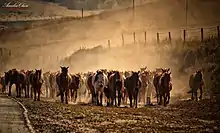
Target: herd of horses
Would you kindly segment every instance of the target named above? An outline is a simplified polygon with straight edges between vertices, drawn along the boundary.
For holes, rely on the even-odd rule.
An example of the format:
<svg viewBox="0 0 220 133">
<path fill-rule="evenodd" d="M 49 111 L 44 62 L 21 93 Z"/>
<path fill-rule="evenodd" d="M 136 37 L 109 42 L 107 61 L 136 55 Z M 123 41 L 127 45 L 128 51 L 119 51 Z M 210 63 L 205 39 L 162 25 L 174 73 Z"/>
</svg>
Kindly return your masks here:
<svg viewBox="0 0 220 133">
<path fill-rule="evenodd" d="M 50 98 L 60 97 L 61 103 L 76 102 L 77 96 L 77 92 L 82 85 L 86 86 L 86 90 L 91 98 L 91 102 L 98 106 L 103 106 L 103 98 L 105 98 L 107 102 L 107 106 L 120 106 L 122 102 L 127 103 L 128 98 L 130 102 L 130 107 L 135 106 L 137 109 L 138 102 L 145 102 L 146 93 L 150 93 L 155 92 L 155 96 L 157 100 L 158 105 L 162 105 L 166 106 L 170 100 L 170 93 L 172 89 L 172 81 L 171 70 L 168 68 L 158 68 L 154 71 L 147 70 L 147 68 L 142 68 L 138 71 L 126 71 L 122 72 L 113 70 L 101 69 L 94 72 L 80 73 L 73 74 L 68 72 L 69 67 L 61 67 L 61 71 L 53 72 L 48 71 L 43 74 L 41 69 L 29 70 L 26 71 L 22 70 L 12 69 L 6 72 L 1 77 L 2 92 L 6 92 L 6 88 L 8 87 L 8 95 L 11 96 L 11 89 L 13 84 L 15 85 L 17 97 L 21 97 L 22 92 L 25 98 L 32 98 L 39 101 L 43 92 L 42 89 L 42 85 L 44 85 L 46 97 L 52 97 Z M 197 98 L 197 90 L 200 89 L 200 99 L 202 99 L 202 95 L 203 77 L 201 70 L 199 70 L 192 74 L 189 79 L 189 86 L 191 89 L 188 93 L 192 93 L 192 99 Z M 150 90 L 156 90 L 154 91 L 148 91 Z"/>
</svg>

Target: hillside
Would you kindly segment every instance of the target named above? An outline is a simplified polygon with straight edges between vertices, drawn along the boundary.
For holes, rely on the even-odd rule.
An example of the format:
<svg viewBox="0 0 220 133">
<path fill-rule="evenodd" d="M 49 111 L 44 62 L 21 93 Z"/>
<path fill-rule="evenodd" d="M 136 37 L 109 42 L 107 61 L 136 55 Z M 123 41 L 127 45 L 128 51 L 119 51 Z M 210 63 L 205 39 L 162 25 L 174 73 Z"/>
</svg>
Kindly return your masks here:
<svg viewBox="0 0 220 133">
<path fill-rule="evenodd" d="M 0 21 L 5 21 L 5 20 L 9 21 L 16 20 L 21 20 L 33 18 L 37 18 L 42 17 L 40 18 L 55 16 L 59 16 L 63 17 L 70 16 L 81 17 L 81 10 L 71 10 L 63 6 L 61 6 L 58 4 L 50 2 L 45 2 L 38 0 L 17 0 L 17 2 L 24 3 L 28 5 L 28 7 L 27 8 L 13 9 L 7 8 L 3 8 L 4 4 L 10 2 L 12 2 L 12 4 L 14 4 L 13 1 L 11 0 L 1 0 L 0 3 L 1 6 L 0 11 Z M 84 12 L 84 16 L 88 16 L 94 14 L 99 13 L 99 11 L 86 11 L 88 12 Z"/>
<path fill-rule="evenodd" d="M 130 33 L 134 28 L 144 30 L 144 27 L 149 34 L 150 30 L 155 36 L 155 30 L 168 29 L 179 29 L 185 26 L 185 19 L 184 0 L 168 0 L 164 1 L 160 1 L 154 2 L 140 6 L 137 6 L 135 10 L 136 12 L 135 20 L 133 22 L 132 11 L 130 8 L 104 12 L 100 14 L 87 17 L 82 20 L 77 20 L 60 23 L 56 23 L 45 26 L 27 30 L 23 32 L 9 33 L 6 34 L 2 33 L 0 37 L 1 47 L 12 49 L 16 60 L 12 60 L 13 64 L 17 65 L 19 61 L 22 67 L 27 65 L 23 64 L 27 61 L 22 59 L 27 57 L 29 61 L 33 60 L 39 60 L 40 56 L 47 57 L 42 61 L 33 63 L 38 66 L 47 65 L 49 58 L 52 66 L 56 66 L 52 63 L 59 64 L 56 58 L 63 58 L 69 55 L 82 46 L 90 47 L 100 45 L 107 45 L 107 40 L 111 39 L 111 45 L 121 45 L 121 31 L 126 30 Z M 199 27 L 209 24 L 209 26 L 216 26 L 217 21 L 220 21 L 220 14 L 218 10 L 220 6 L 220 1 L 192 0 L 194 1 L 189 1 L 188 20 L 188 25 L 195 25 Z M 22 57 L 20 62 L 17 57 Z M 148 33 L 148 40 L 151 37 Z M 19 54 L 14 54 L 18 52 Z"/>
</svg>

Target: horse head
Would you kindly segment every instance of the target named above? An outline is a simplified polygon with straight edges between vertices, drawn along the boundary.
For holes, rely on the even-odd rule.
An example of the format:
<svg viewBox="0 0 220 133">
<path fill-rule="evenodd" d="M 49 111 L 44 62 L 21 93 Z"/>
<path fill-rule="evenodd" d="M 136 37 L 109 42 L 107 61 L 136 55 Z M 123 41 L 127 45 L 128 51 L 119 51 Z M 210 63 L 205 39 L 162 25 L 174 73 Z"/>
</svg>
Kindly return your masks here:
<svg viewBox="0 0 220 133">
<path fill-rule="evenodd" d="M 99 87 L 102 88 L 104 85 L 105 80 L 104 73 L 105 72 L 97 70 L 96 73 L 94 82 L 98 82 L 99 83 Z"/>
<path fill-rule="evenodd" d="M 165 72 L 163 77 L 164 79 L 164 83 L 168 85 L 170 83 L 171 79 L 171 72 Z"/>
<path fill-rule="evenodd" d="M 197 70 L 196 73 L 195 78 L 197 79 L 195 80 L 202 81 L 202 79 L 203 75 L 201 70 Z"/>
<path fill-rule="evenodd" d="M 39 81 L 41 80 L 41 76 L 42 70 L 40 69 L 35 69 L 35 74 L 36 78 L 35 76 L 36 79 L 34 80 Z"/>
<path fill-rule="evenodd" d="M 9 70 L 8 72 L 3 72 L 6 74 L 4 74 L 6 86 L 9 82 L 11 77 L 9 76 L 11 76 Z"/>
<path fill-rule="evenodd" d="M 140 71 L 136 72 L 132 72 L 132 74 L 131 78 L 134 83 L 135 81 L 135 86 L 139 85 L 138 84 L 139 79 L 139 75 Z"/>
<path fill-rule="evenodd" d="M 67 76 L 68 72 L 68 68 L 70 67 L 64 67 L 60 66 L 61 68 L 61 73 L 66 76 Z"/>
</svg>

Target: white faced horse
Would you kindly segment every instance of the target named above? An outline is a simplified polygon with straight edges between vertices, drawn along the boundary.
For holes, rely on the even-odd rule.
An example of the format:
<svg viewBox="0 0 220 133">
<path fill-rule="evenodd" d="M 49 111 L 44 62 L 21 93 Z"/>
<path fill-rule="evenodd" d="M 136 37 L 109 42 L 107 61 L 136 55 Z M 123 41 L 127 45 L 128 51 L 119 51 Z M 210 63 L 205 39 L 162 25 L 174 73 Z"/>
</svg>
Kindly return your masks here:
<svg viewBox="0 0 220 133">
<path fill-rule="evenodd" d="M 98 71 L 93 75 L 92 80 L 92 84 L 94 88 L 95 93 L 95 97 L 94 97 L 97 105 L 100 106 L 98 105 L 102 106 L 102 101 L 104 90 L 104 89 L 107 85 L 108 84 L 108 80 L 107 76 L 104 72 L 100 71 Z M 100 100 L 100 104 L 99 102 Z"/>
</svg>

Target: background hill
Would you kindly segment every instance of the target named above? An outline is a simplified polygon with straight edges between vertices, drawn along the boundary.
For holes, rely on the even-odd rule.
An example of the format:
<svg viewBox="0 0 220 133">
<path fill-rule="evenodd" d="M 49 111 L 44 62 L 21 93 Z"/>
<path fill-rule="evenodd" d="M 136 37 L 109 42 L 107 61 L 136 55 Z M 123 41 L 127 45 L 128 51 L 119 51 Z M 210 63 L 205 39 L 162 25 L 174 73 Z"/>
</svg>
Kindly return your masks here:
<svg viewBox="0 0 220 133">
<path fill-rule="evenodd" d="M 162 0 L 138 6 L 135 7 L 135 17 L 133 17 L 133 9 L 131 8 L 113 10 L 109 10 L 96 15 L 91 15 L 81 20 L 73 20 L 60 23 L 56 22 L 44 26 L 17 32 L 7 32 L 5 31 L 1 32 L 0 41 L 2 48 L 10 49 L 12 52 L 12 56 L 10 62 L 7 67 L 11 67 L 19 64 L 21 67 L 25 67 L 28 59 L 30 61 L 35 60 L 37 61 L 30 63 L 30 67 L 39 66 L 43 67 L 49 65 L 46 63 L 51 63 L 50 66 L 55 66 L 60 63 L 58 58 L 64 58 L 72 54 L 77 49 L 82 46 L 91 47 L 99 45 L 107 45 L 107 39 L 111 40 L 111 45 L 114 46 L 121 45 L 121 33 L 125 32 L 131 35 L 125 39 L 132 39 L 131 34 L 134 31 L 148 31 L 147 39 L 154 38 L 156 31 L 167 30 L 171 31 L 176 29 L 180 29 L 186 27 L 185 22 L 186 22 L 185 9 L 185 0 Z M 200 28 L 204 26 L 215 26 L 220 20 L 220 15 L 219 11 L 220 7 L 220 1 L 216 0 L 208 1 L 210 0 L 188 0 L 188 10 L 187 25 L 196 28 Z M 38 11 L 43 12 L 42 8 Z M 44 4 L 47 5 L 48 1 Z M 46 7 L 45 10 L 49 10 Z M 42 62 L 42 58 L 45 57 Z M 65 8 L 65 10 L 70 10 Z"/>
</svg>

